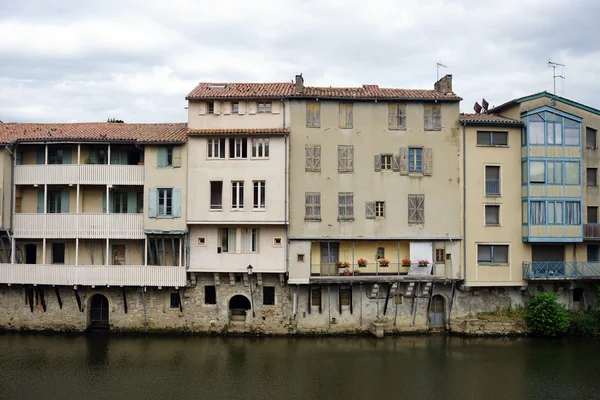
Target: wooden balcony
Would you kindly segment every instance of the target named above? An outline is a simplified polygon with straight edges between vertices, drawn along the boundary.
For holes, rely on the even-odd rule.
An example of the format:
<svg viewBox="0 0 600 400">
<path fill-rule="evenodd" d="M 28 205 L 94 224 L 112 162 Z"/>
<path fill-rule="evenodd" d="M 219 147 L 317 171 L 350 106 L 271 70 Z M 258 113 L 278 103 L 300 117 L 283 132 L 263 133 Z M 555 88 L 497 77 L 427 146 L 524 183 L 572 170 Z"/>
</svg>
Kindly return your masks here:
<svg viewBox="0 0 600 400">
<path fill-rule="evenodd" d="M 584 224 L 584 238 L 589 238 L 600 239 L 600 224 Z"/>
<path fill-rule="evenodd" d="M 32 264 L 0 264 L 0 283 L 5 284 L 61 285 L 100 286 L 145 286 L 182 287 L 186 286 L 186 271 L 185 266 L 154 266 L 132 265 L 82 265 Z"/>
<path fill-rule="evenodd" d="M 20 213 L 14 215 L 14 238 L 57 238 L 62 239 L 71 238 L 94 239 L 112 238 L 117 239 L 144 239 L 143 220 L 143 214 L 128 213 L 124 214 L 110 214 L 106 213 L 94 214 L 24 214 Z"/>
<path fill-rule="evenodd" d="M 89 184 L 104 185 L 108 184 L 117 185 L 144 185 L 144 166 L 130 165 L 95 165 L 85 164 L 81 165 L 65 164 L 59 165 L 19 165 L 15 166 L 15 184 L 19 185 L 52 184 L 60 185 L 73 184 Z"/>
</svg>

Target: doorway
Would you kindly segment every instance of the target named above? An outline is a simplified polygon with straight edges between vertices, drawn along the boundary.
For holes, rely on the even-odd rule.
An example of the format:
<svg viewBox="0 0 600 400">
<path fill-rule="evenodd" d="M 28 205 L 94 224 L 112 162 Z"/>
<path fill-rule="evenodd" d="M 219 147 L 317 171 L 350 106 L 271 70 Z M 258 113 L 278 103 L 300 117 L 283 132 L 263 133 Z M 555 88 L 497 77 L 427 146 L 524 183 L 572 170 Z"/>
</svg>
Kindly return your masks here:
<svg viewBox="0 0 600 400">
<path fill-rule="evenodd" d="M 439 328 L 444 327 L 445 323 L 445 300 L 443 296 L 439 295 L 433 295 L 429 316 L 429 321 L 430 327 Z"/>
<path fill-rule="evenodd" d="M 549 277 L 556 276 L 560 277 L 565 275 L 565 246 L 561 244 L 562 245 L 532 245 L 532 271 L 536 277 L 544 276 Z"/>
<path fill-rule="evenodd" d="M 26 244 L 25 247 L 25 264 L 37 264 L 37 245 L 35 244 Z"/>
<path fill-rule="evenodd" d="M 585 298 L 585 294 L 583 289 L 579 288 L 575 288 L 573 291 L 573 302 L 572 309 L 575 311 L 583 311 L 586 309 Z"/>
<path fill-rule="evenodd" d="M 251 309 L 251 305 L 250 300 L 246 297 L 242 295 L 235 295 L 230 299 L 229 303 L 230 317 L 230 321 L 236 321 L 245 322 L 246 320 L 247 311 Z"/>
<path fill-rule="evenodd" d="M 321 242 L 321 275 L 326 276 L 337 276 L 338 274 L 337 267 L 335 262 L 339 261 L 339 242 Z"/>
<path fill-rule="evenodd" d="M 113 265 L 124 265 L 126 264 L 125 259 L 125 245 L 113 245 L 112 247 L 113 259 Z"/>
<path fill-rule="evenodd" d="M 109 304 L 108 300 L 105 296 L 100 294 L 96 294 L 91 298 L 90 307 L 90 329 L 109 329 Z"/>
</svg>

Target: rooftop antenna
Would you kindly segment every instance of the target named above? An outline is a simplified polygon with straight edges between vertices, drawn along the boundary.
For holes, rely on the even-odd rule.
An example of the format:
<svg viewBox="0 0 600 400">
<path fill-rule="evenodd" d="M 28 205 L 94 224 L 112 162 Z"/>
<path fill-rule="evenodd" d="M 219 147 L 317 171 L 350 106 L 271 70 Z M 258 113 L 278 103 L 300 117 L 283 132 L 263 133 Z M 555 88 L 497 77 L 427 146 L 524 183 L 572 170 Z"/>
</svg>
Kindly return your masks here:
<svg viewBox="0 0 600 400">
<path fill-rule="evenodd" d="M 436 70 L 437 74 L 436 77 L 437 77 L 436 81 L 439 81 L 439 69 L 440 67 L 447 68 L 447 66 L 441 63 L 437 62 L 436 63 Z"/>
<path fill-rule="evenodd" d="M 565 67 L 565 65 L 563 64 L 557 63 L 550 61 L 548 63 L 549 67 L 552 67 L 553 69 L 553 87 L 554 89 L 553 94 L 556 95 L 556 78 L 567 79 L 562 75 L 556 75 L 556 67 L 560 66 L 561 67 Z"/>
</svg>

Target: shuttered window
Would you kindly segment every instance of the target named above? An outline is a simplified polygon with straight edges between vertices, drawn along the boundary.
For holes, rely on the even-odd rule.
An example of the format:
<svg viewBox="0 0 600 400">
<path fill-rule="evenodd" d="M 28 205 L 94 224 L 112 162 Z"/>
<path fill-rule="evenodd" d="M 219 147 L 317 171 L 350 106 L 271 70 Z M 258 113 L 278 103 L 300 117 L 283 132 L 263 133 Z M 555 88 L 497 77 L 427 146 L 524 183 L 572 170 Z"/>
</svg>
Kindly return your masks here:
<svg viewBox="0 0 600 400">
<path fill-rule="evenodd" d="M 353 167 L 354 145 L 338 145 L 338 172 L 342 173 L 346 173 L 353 172 Z"/>
<path fill-rule="evenodd" d="M 400 154 L 398 158 L 400 175 L 417 174 L 422 174 L 426 176 L 431 176 L 433 168 L 433 153 L 431 148 L 421 148 L 417 147 L 413 148 L 400 148 Z"/>
<path fill-rule="evenodd" d="M 158 149 L 158 154 L 157 167 L 161 168 L 170 167 L 174 166 L 173 162 L 174 148 L 173 146 L 159 146 Z M 113 163 L 111 159 L 111 164 Z M 112 158 L 112 153 L 111 156 Z"/>
<path fill-rule="evenodd" d="M 149 188 L 148 216 L 152 218 L 177 218 L 181 217 L 181 189 L 177 188 Z"/>
<path fill-rule="evenodd" d="M 321 172 L 321 145 L 305 145 L 305 171 L 310 172 Z"/>
<path fill-rule="evenodd" d="M 424 224 L 424 194 L 408 194 L 408 224 Z"/>
<path fill-rule="evenodd" d="M 305 192 L 305 220 L 321 220 L 321 196 L 320 192 Z"/>
<path fill-rule="evenodd" d="M 349 102 L 339 102 L 339 128 L 353 128 L 353 103 Z"/>
<path fill-rule="evenodd" d="M 354 220 L 353 203 L 353 192 L 338 192 L 338 220 Z"/>
<path fill-rule="evenodd" d="M 315 128 L 320 127 L 320 102 L 314 101 L 308 101 L 306 104 L 306 127 Z"/>
<path fill-rule="evenodd" d="M 441 104 L 424 104 L 424 130 L 441 130 Z"/>
<path fill-rule="evenodd" d="M 366 201 L 365 204 L 365 217 L 368 219 L 374 219 L 377 217 L 385 217 L 385 201 Z"/>
<path fill-rule="evenodd" d="M 390 103 L 388 109 L 389 107 L 388 116 L 388 128 L 391 130 L 406 130 L 406 105 L 397 103 Z"/>
</svg>

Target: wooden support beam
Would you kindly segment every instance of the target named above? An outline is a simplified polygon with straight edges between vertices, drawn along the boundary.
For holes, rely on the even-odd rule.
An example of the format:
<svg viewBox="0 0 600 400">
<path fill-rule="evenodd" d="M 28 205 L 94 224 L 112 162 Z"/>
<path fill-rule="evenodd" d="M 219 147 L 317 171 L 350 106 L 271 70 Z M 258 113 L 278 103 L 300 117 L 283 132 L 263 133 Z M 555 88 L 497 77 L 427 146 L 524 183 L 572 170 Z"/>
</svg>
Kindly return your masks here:
<svg viewBox="0 0 600 400">
<path fill-rule="evenodd" d="M 342 314 L 342 286 L 340 285 L 338 285 L 338 310 L 341 317 Z"/>
<path fill-rule="evenodd" d="M 81 299 L 77 289 L 74 289 L 74 292 L 75 296 L 78 306 L 79 311 L 82 312 L 83 312 L 83 309 Z"/>
<path fill-rule="evenodd" d="M 351 284 L 350 289 L 350 313 L 353 314 L 353 287 Z"/>
<path fill-rule="evenodd" d="M 183 312 L 183 308 L 181 296 L 180 289 L 177 289 L 176 291 L 178 299 L 178 301 L 180 312 Z"/>
<path fill-rule="evenodd" d="M 391 289 L 392 285 L 388 283 L 388 288 L 386 298 L 384 305 L 383 315 L 386 315 L 386 313 L 390 296 Z"/>
<path fill-rule="evenodd" d="M 60 294 L 59 289 L 56 285 L 55 288 L 55 295 L 56 295 L 60 310 L 61 309 L 62 309 L 63 304 L 62 301 Z"/>
<path fill-rule="evenodd" d="M 312 293 L 311 286 L 309 283 L 308 288 L 308 299 L 307 310 L 308 314 L 311 314 L 311 307 Z"/>
<path fill-rule="evenodd" d="M 44 296 L 44 291 L 42 288 L 38 288 L 37 291 L 39 298 L 41 302 L 42 307 L 44 312 L 46 312 L 46 304 Z"/>
<path fill-rule="evenodd" d="M 122 294 L 124 305 L 124 313 L 127 314 L 128 310 L 127 299 L 126 295 L 126 291 L 124 287 L 122 289 Z"/>
<path fill-rule="evenodd" d="M 162 239 L 162 250 L 163 256 L 161 265 L 167 266 L 166 258 L 166 254 L 165 241 L 164 236 L 160 239 Z"/>
<path fill-rule="evenodd" d="M 34 306 L 33 301 L 34 303 L 33 288 L 29 286 L 26 288 L 27 296 L 30 308 L 30 311 L 33 312 Z"/>
<path fill-rule="evenodd" d="M 175 245 L 175 240 L 173 235 L 171 238 L 172 250 L 172 254 L 173 266 L 178 265 L 176 254 Z"/>
</svg>

